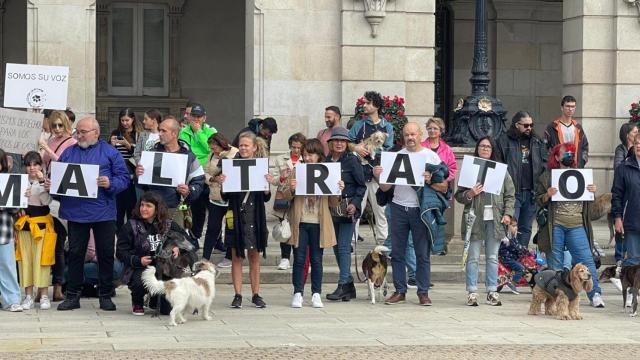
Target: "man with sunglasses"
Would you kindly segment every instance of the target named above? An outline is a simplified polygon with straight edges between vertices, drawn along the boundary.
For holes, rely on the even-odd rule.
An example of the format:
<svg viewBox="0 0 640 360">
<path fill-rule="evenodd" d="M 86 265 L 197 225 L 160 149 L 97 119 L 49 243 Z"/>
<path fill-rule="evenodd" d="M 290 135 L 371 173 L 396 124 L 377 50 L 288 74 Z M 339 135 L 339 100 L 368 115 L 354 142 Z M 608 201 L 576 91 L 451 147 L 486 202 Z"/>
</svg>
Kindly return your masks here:
<svg viewBox="0 0 640 360">
<path fill-rule="evenodd" d="M 533 121 L 531 115 L 525 111 L 519 111 L 513 116 L 511 127 L 497 141 L 498 153 L 503 161 L 508 165 L 508 172 L 513 180 L 516 191 L 516 198 L 514 218 L 518 221 L 518 242 L 526 247 L 530 242 L 532 223 L 536 213 L 536 206 L 533 192 L 535 181 L 543 171 L 547 157 L 547 150 L 542 139 L 535 134 Z"/>
</svg>

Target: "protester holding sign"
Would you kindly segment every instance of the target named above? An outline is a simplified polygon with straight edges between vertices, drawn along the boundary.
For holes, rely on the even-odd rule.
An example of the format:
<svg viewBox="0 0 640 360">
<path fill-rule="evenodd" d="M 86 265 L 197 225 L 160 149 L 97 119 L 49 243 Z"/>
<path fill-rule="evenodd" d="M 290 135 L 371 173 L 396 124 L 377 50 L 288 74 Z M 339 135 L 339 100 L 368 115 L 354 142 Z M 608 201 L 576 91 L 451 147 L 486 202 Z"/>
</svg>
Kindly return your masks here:
<svg viewBox="0 0 640 360">
<path fill-rule="evenodd" d="M 311 300 L 313 308 L 322 308 L 321 292 L 323 269 L 322 261 L 324 249 L 336 246 L 336 236 L 329 206 L 337 206 L 340 197 L 334 196 L 306 195 L 295 195 L 297 182 L 294 174 L 283 189 L 285 198 L 291 201 L 291 205 L 288 215 L 291 225 L 291 237 L 288 242 L 294 247 L 294 260 L 292 278 L 294 293 L 291 307 L 298 308 L 302 307 L 303 299 L 305 271 L 305 265 L 308 252 L 311 266 L 311 286 L 312 296 Z M 305 164 L 313 164 L 318 163 L 324 158 L 324 150 L 321 142 L 317 139 L 310 139 L 304 144 L 303 155 Z M 338 185 L 340 189 L 344 189 L 344 183 L 341 179 Z"/>
<path fill-rule="evenodd" d="M 12 312 L 21 312 L 22 308 L 20 301 L 21 294 L 17 276 L 14 237 L 14 215 L 18 209 L 6 208 L 0 208 L 0 301 L 3 309 Z M 0 149 L 0 173 L 9 173 L 8 155 L 4 150 Z"/>
<path fill-rule="evenodd" d="M 487 292 L 486 303 L 493 306 L 500 306 L 501 302 L 497 291 L 498 273 L 498 254 L 501 241 L 506 235 L 506 228 L 509 224 L 514 214 L 515 196 L 515 189 L 510 175 L 506 173 L 499 196 L 484 192 L 483 185 L 479 183 L 471 188 L 459 186 L 454 196 L 457 201 L 465 206 L 462 225 L 462 233 L 463 239 L 468 230 L 464 220 L 464 216 L 471 211 L 475 213 L 476 219 L 471 228 L 471 234 L 466 269 L 467 306 L 478 306 L 477 286 L 479 269 L 480 248 L 484 239 L 486 268 L 485 273 L 485 287 Z M 474 156 L 491 161 L 497 161 L 501 160 L 494 141 L 489 137 L 484 137 L 479 140 L 476 145 Z"/>
<path fill-rule="evenodd" d="M 221 173 L 221 168 L 219 165 L 221 159 L 231 159 L 235 157 L 238 152 L 238 149 L 230 145 L 226 137 L 219 132 L 209 137 L 208 141 L 211 152 L 205 171 L 206 182 L 209 187 L 209 196 L 207 229 L 203 249 L 203 258 L 210 259 L 213 248 L 228 253 L 228 257 L 224 256 L 229 266 L 222 266 L 218 264 L 219 267 L 231 267 L 231 249 L 227 251 L 222 241 L 222 223 L 224 216 L 228 209 L 228 202 L 222 199 L 221 188 L 220 184 L 214 178 Z"/>
<path fill-rule="evenodd" d="M 204 184 L 205 178 L 203 168 L 189 148 L 183 141 L 178 139 L 178 135 L 180 131 L 180 127 L 177 121 L 173 118 L 162 121 L 159 126 L 159 142 L 155 144 L 152 150 L 156 152 L 162 152 L 179 154 L 183 154 L 187 156 L 187 163 L 184 183 L 178 184 L 177 187 L 154 185 L 147 185 L 148 190 L 159 194 L 163 199 L 167 205 L 172 219 L 185 228 L 185 220 L 184 211 L 178 207 L 183 202 L 189 204 L 200 196 Z M 154 169 L 146 169 L 140 162 L 136 168 L 136 176 L 140 177 L 147 171 L 154 171 Z M 198 246 L 194 243 L 197 249 Z"/>
<path fill-rule="evenodd" d="M 273 173 L 273 180 L 272 185 L 276 187 L 276 191 L 273 210 L 275 214 L 283 219 L 289 210 L 289 201 L 284 199 L 283 188 L 286 182 L 291 174 L 294 167 L 301 157 L 301 151 L 307 138 L 301 133 L 296 133 L 288 138 L 289 152 L 278 156 L 275 160 L 275 165 Z M 281 256 L 281 260 L 278 266 L 278 270 L 287 270 L 290 265 L 290 261 L 292 246 L 285 242 L 280 242 Z"/>
<path fill-rule="evenodd" d="M 135 113 L 130 108 L 125 108 L 120 111 L 119 116 L 119 124 L 118 128 L 111 132 L 110 143 L 119 151 L 125 161 L 130 174 L 130 178 L 133 180 L 135 170 L 135 166 L 130 160 L 133 156 L 138 138 L 142 131 L 140 125 L 136 119 Z M 116 223 L 119 228 L 125 223 L 125 215 L 128 220 L 136 203 L 135 182 L 131 181 L 127 189 L 119 193 L 116 198 L 117 210 L 117 218 Z"/>
<path fill-rule="evenodd" d="M 68 221 L 69 252 L 68 263 L 69 274 L 65 301 L 58 305 L 58 310 L 72 310 L 80 307 L 80 292 L 83 281 L 84 258 L 88 244 L 90 229 L 94 233 L 99 265 L 99 288 L 100 308 L 107 311 L 113 311 L 116 307 L 111 300 L 113 271 L 116 210 L 115 197 L 129 185 L 130 180 L 128 171 L 120 153 L 111 145 L 100 139 L 100 126 L 95 118 L 87 117 L 80 120 L 77 125 L 77 137 L 78 143 L 70 147 L 60 156 L 59 161 L 63 163 L 99 165 L 99 175 L 97 179 L 83 179 L 87 182 L 97 182 L 98 189 L 97 198 L 84 198 L 68 196 L 60 196 L 60 216 Z M 47 181 L 45 189 L 49 189 L 52 181 Z M 74 185 L 69 182 L 60 187 L 69 187 Z M 77 178 L 71 181 L 80 182 Z M 85 188 L 86 184 L 79 184 Z"/>
<path fill-rule="evenodd" d="M 55 262 L 55 252 L 57 236 L 55 231 L 53 218 L 50 213 L 49 205 L 52 199 L 49 193 L 44 189 L 45 177 L 42 167 L 42 158 L 38 152 L 30 151 L 24 155 L 23 160 L 29 178 L 30 186 L 26 191 L 28 198 L 28 207 L 18 213 L 19 217 L 16 222 L 15 227 L 18 232 L 16 248 L 16 259 L 19 265 L 20 283 L 25 292 L 25 297 L 22 303 L 23 310 L 29 310 L 34 304 L 34 286 L 38 288 L 40 299 L 40 310 L 46 310 L 50 308 L 50 301 L 48 297 L 49 281 L 51 273 L 51 267 Z"/>
<path fill-rule="evenodd" d="M 266 247 L 269 234 L 266 223 L 265 203 L 269 201 L 271 194 L 268 188 L 264 191 L 253 191 L 226 193 L 222 192 L 222 199 L 229 201 L 229 210 L 225 216 L 226 222 L 225 242 L 227 247 L 232 249 L 232 276 L 235 295 L 230 307 L 237 308 L 242 308 L 242 266 L 246 251 L 249 258 L 250 277 L 252 294 L 252 303 L 258 308 L 263 308 L 267 305 L 259 294 L 260 286 L 260 252 L 266 258 Z M 238 135 L 239 152 L 236 158 L 245 159 L 253 159 L 260 151 L 258 147 L 265 142 L 258 142 L 253 132 L 244 132 Z M 223 186 L 226 177 L 223 173 L 215 178 Z M 264 175 L 268 183 L 272 183 L 273 177 L 268 173 Z"/>
<path fill-rule="evenodd" d="M 330 154 L 324 162 L 339 162 L 341 166 L 341 177 L 345 187 L 342 191 L 340 202 L 336 207 L 332 207 L 332 219 L 337 243 L 334 247 L 334 252 L 339 268 L 339 275 L 338 286 L 334 292 L 325 296 L 329 300 L 338 300 L 347 301 L 356 298 L 356 291 L 350 269 L 351 261 L 351 242 L 354 233 L 355 223 L 360 216 L 362 211 L 361 207 L 366 190 L 366 184 L 362 167 L 356 156 L 348 150 L 349 139 L 348 130 L 340 126 L 334 126 L 329 141 Z"/>
<path fill-rule="evenodd" d="M 52 111 L 49 117 L 49 126 L 51 129 L 51 136 L 46 140 L 41 139 L 39 142 L 44 167 L 46 175 L 50 173 L 50 161 L 58 161 L 62 153 L 68 148 L 77 143 L 76 139 L 72 137 L 72 124 L 64 111 Z"/>
<path fill-rule="evenodd" d="M 421 306 L 432 306 L 428 293 L 431 282 L 430 251 L 432 244 L 432 232 L 422 220 L 418 192 L 422 191 L 423 186 L 381 184 L 379 189 L 388 195 L 391 217 L 390 229 L 392 245 L 392 261 L 393 279 L 395 290 L 393 294 L 385 300 L 385 304 L 393 305 L 405 302 L 407 289 L 406 257 L 405 256 L 410 234 L 413 240 L 416 258 L 416 282 L 418 299 Z M 403 138 L 405 147 L 397 153 L 398 155 L 407 154 L 421 154 L 425 159 L 425 170 L 421 173 L 424 180 L 424 186 L 429 186 L 437 191 L 444 192 L 448 188 L 444 178 L 440 178 L 440 182 L 432 181 L 432 173 L 426 170 L 426 165 L 441 165 L 441 160 L 435 152 L 422 146 L 420 142 L 424 133 L 416 122 L 408 122 L 403 129 Z M 373 168 L 373 176 L 378 180 L 384 171 L 380 165 Z M 412 176 L 413 170 L 405 168 L 405 176 Z M 406 179 L 402 179 L 398 176 L 400 183 L 407 183 Z"/>
<path fill-rule="evenodd" d="M 615 171 L 612 189 L 612 208 L 611 213 L 615 220 L 615 229 L 617 233 L 623 235 L 627 254 L 626 258 L 621 265 L 625 266 L 640 265 L 640 200 L 640 168 L 639 164 L 640 154 L 640 135 L 636 135 L 633 144 L 633 154 L 617 167 Z"/>
<path fill-rule="evenodd" d="M 591 250 L 593 245 L 593 232 L 591 220 L 591 201 L 551 201 L 552 197 L 560 190 L 551 186 L 551 170 L 556 169 L 568 169 L 577 167 L 574 163 L 576 147 L 572 142 L 554 146 L 550 153 L 547 168 L 538 179 L 536 186 L 536 199 L 538 206 L 547 208 L 546 223 L 538 229 L 537 242 L 540 251 L 546 252 L 549 265 L 555 270 L 562 270 L 565 262 L 565 248 L 571 256 L 573 264 L 581 263 L 587 266 L 592 274 L 598 274 Z M 597 276 L 593 276 L 593 289 L 587 294 L 592 306 L 600 308 L 604 307 Z M 596 194 L 596 185 L 588 184 L 585 190 Z M 560 184 L 561 187 L 567 184 Z"/>
</svg>

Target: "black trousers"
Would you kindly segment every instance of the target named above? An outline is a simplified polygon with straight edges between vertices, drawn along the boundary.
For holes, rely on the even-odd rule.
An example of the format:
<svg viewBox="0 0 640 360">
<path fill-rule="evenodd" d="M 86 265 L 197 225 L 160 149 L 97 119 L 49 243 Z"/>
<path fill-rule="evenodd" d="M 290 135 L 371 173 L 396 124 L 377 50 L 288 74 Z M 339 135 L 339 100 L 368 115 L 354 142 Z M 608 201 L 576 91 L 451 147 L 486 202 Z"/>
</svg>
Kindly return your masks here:
<svg viewBox="0 0 640 360">
<path fill-rule="evenodd" d="M 210 191 L 208 186 L 205 187 L 200 196 L 191 203 L 192 219 L 193 221 L 192 226 L 191 233 L 194 238 L 199 239 L 202 235 L 203 230 L 208 208 Z"/>
<path fill-rule="evenodd" d="M 144 302 L 144 297 L 147 292 L 143 284 L 141 277 L 142 273 L 145 269 L 135 269 L 132 274 L 128 286 L 131 292 L 132 306 L 143 306 Z M 171 311 L 171 306 L 164 296 L 160 296 L 160 313 L 167 316 Z M 157 297 L 152 297 L 149 306 L 154 309 L 157 308 Z"/>
<path fill-rule="evenodd" d="M 209 202 L 208 206 L 209 212 L 207 226 L 207 231 L 205 235 L 205 239 L 203 249 L 203 258 L 209 260 L 214 248 L 224 249 L 224 245 L 221 240 L 222 226 L 222 222 L 227 211 L 228 207 L 216 205 Z"/>
<path fill-rule="evenodd" d="M 67 239 L 67 231 L 63 224 L 58 218 L 54 217 L 54 229 L 57 235 L 55 251 L 55 263 L 52 267 L 52 285 L 62 285 L 63 281 L 65 266 L 66 268 L 65 259 L 65 253 L 64 246 Z"/>
<path fill-rule="evenodd" d="M 68 221 L 69 252 L 68 257 L 68 269 L 67 296 L 76 296 L 80 295 L 82 285 L 84 282 L 84 260 L 90 236 L 90 230 L 93 230 L 94 237 L 95 241 L 99 272 L 98 277 L 98 295 L 101 297 L 110 297 L 113 289 L 114 239 L 115 241 L 116 221 L 106 221 L 91 223 L 81 223 Z"/>
<path fill-rule="evenodd" d="M 118 229 L 124 225 L 125 221 L 125 216 L 127 220 L 131 218 L 132 212 L 137 202 L 136 189 L 136 184 L 132 181 L 126 189 L 116 195 L 116 201 L 117 211 L 116 224 Z"/>
</svg>

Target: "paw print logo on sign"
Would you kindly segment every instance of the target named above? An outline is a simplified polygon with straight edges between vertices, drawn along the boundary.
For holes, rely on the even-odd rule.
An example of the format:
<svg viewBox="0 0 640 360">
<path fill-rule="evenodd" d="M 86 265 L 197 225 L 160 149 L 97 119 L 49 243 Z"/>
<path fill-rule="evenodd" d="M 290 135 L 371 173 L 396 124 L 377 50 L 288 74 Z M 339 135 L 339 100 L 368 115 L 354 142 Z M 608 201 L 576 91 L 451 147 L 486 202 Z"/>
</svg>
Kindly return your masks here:
<svg viewBox="0 0 640 360">
<path fill-rule="evenodd" d="M 39 88 L 33 88 L 27 95 L 27 101 L 29 105 L 33 108 L 43 108 L 45 103 L 46 97 L 45 91 Z"/>
</svg>

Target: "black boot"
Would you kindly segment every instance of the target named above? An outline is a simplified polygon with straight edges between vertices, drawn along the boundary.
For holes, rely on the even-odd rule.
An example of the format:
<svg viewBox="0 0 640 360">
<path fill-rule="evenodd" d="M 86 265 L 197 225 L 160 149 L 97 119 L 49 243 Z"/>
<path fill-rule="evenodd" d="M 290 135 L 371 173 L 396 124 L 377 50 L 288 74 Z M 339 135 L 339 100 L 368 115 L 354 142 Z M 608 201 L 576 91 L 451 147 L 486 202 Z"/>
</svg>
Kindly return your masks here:
<svg viewBox="0 0 640 360">
<path fill-rule="evenodd" d="M 114 311 L 116 310 L 116 306 L 112 301 L 110 296 L 101 296 L 99 299 L 99 308 L 105 311 Z"/>
<path fill-rule="evenodd" d="M 80 308 L 80 294 L 73 294 L 67 293 L 66 296 L 65 300 L 58 305 L 57 308 L 58 311 L 64 311 L 76 309 Z"/>
<path fill-rule="evenodd" d="M 349 282 L 351 283 L 346 284 L 350 298 L 351 299 L 355 299 L 356 297 L 356 289 L 353 281 Z"/>
<path fill-rule="evenodd" d="M 337 288 L 333 293 L 329 294 L 325 297 L 329 300 L 338 301 L 336 300 L 348 301 L 351 299 L 351 295 L 350 291 L 349 284 L 338 284 Z M 355 291 L 354 293 L 354 298 L 355 296 Z"/>
</svg>

